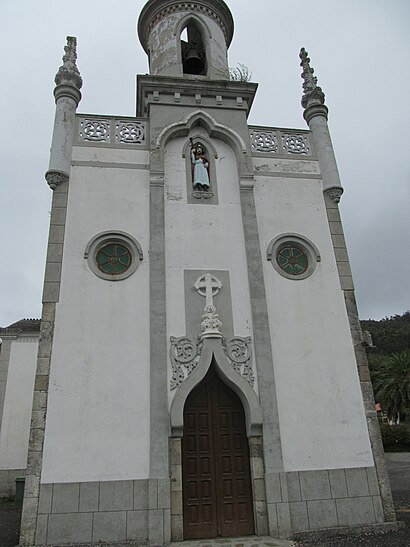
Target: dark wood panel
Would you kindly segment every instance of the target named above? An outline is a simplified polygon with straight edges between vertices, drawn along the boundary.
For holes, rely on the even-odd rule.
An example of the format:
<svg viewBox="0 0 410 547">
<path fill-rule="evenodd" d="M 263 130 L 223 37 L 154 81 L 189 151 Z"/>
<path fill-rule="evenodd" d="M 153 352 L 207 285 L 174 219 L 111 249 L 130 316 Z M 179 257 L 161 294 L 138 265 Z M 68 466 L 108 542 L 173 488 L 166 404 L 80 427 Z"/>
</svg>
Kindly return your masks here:
<svg viewBox="0 0 410 547">
<path fill-rule="evenodd" d="M 244 412 L 238 396 L 222 382 L 212 367 L 202 382 L 188 397 L 184 411 L 184 432 L 182 444 L 183 462 L 183 489 L 184 539 L 190 539 L 247 535 L 254 533 L 253 511 L 248 444 L 246 433 Z"/>
</svg>

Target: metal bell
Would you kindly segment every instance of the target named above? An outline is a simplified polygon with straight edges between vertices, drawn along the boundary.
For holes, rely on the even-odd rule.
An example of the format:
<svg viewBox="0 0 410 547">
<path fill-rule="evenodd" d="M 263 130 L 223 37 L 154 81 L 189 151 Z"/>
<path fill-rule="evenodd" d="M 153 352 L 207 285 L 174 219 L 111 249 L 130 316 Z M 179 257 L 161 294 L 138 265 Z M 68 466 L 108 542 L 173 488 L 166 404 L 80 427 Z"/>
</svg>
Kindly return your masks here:
<svg viewBox="0 0 410 547">
<path fill-rule="evenodd" d="M 194 74 L 199 75 L 204 71 L 205 65 L 203 57 L 203 53 L 202 53 L 195 47 L 188 50 L 183 61 L 183 69 L 184 73 L 189 74 Z"/>
</svg>

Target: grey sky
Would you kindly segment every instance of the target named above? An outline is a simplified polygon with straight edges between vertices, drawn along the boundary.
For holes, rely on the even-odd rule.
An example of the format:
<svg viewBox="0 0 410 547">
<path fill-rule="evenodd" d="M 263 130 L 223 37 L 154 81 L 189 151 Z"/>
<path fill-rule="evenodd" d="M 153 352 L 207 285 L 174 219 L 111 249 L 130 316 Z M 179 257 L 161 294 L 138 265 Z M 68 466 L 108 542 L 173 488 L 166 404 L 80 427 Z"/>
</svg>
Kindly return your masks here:
<svg viewBox="0 0 410 547">
<path fill-rule="evenodd" d="M 410 86 L 408 64 L 410 53 L 410 1 L 402 0 L 295 0 L 288 2 L 273 0 L 228 0 L 235 22 L 235 34 L 229 57 L 231 67 L 241 62 L 249 67 L 259 88 L 248 123 L 269 126 L 305 128 L 300 101 L 302 92 L 298 54 L 301 45 L 307 49 L 330 111 L 329 124 L 345 193 L 340 206 L 352 266 L 361 318 L 381 318 L 410 309 L 410 213 L 410 179 L 408 131 L 410 124 L 408 97 Z M 40 317 L 41 295 L 51 196 L 45 180 L 54 117 L 53 78 L 61 62 L 66 34 L 78 37 L 78 65 L 84 81 L 83 96 L 78 112 L 124 116 L 135 114 L 135 74 L 148 72 L 146 56 L 136 37 L 136 21 L 145 0 L 71 0 L 67 3 L 60 0 L 4 0 L 0 6 L 0 36 L 2 52 L 2 123 L 0 154 L 1 183 L 0 224 L 2 267 L 0 271 L 0 326 L 5 326 L 23 317 Z"/>
</svg>

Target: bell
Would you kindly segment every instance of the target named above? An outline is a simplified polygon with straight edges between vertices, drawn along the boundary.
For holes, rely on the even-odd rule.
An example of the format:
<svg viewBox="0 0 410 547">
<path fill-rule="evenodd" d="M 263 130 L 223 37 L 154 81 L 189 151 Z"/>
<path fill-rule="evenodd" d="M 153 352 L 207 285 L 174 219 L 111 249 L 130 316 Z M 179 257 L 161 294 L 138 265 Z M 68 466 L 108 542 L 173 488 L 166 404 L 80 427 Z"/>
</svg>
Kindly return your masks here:
<svg viewBox="0 0 410 547">
<path fill-rule="evenodd" d="M 205 66 L 203 56 L 196 48 L 193 48 L 188 50 L 183 62 L 183 69 L 184 73 L 198 75 L 203 73 Z"/>
</svg>

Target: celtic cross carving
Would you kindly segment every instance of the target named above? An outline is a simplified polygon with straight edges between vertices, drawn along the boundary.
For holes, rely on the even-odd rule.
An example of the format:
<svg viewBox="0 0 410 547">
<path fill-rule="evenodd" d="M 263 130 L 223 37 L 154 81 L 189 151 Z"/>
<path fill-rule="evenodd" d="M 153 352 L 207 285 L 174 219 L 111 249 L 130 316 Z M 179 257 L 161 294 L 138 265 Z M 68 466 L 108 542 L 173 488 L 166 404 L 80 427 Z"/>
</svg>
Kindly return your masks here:
<svg viewBox="0 0 410 547">
<path fill-rule="evenodd" d="M 142 120 L 126 120 L 103 118 L 99 119 L 95 118 L 80 118 L 78 137 L 80 142 L 102 144 L 108 144 L 115 147 L 120 147 L 124 145 L 145 146 L 147 137 L 147 122 Z"/>
<path fill-rule="evenodd" d="M 198 293 L 206 298 L 206 302 L 201 322 L 202 337 L 222 337 L 220 330 L 222 323 L 219 319 L 216 309 L 213 303 L 213 298 L 220 291 L 222 284 L 217 278 L 208 273 L 206 273 L 198 278 L 194 285 L 194 287 Z"/>
<path fill-rule="evenodd" d="M 116 141 L 120 143 L 129 144 L 145 144 L 145 123 L 140 121 L 132 122 L 127 122 L 119 121 L 116 125 Z"/>
<path fill-rule="evenodd" d="M 285 152 L 290 154 L 305 155 L 309 155 L 310 151 L 308 140 L 304 135 L 296 134 L 282 134 L 282 146 Z"/>
<path fill-rule="evenodd" d="M 95 120 L 86 119 L 81 121 L 80 126 L 81 127 L 80 136 L 84 141 L 99 142 L 110 142 L 110 121 L 101 119 Z"/>
<path fill-rule="evenodd" d="M 278 151 L 278 144 L 276 136 L 273 131 L 263 130 L 251 130 L 250 133 L 251 145 L 252 149 L 258 152 L 277 153 Z"/>
</svg>

